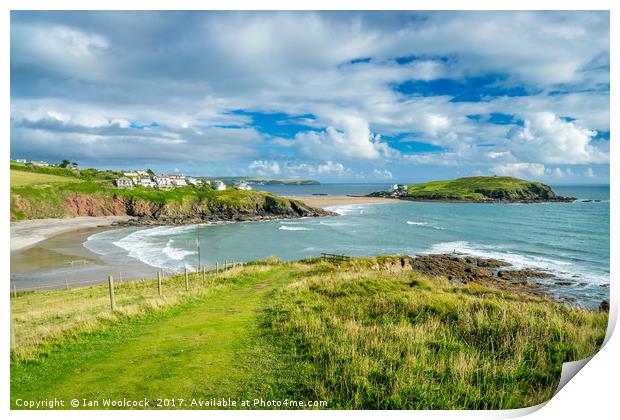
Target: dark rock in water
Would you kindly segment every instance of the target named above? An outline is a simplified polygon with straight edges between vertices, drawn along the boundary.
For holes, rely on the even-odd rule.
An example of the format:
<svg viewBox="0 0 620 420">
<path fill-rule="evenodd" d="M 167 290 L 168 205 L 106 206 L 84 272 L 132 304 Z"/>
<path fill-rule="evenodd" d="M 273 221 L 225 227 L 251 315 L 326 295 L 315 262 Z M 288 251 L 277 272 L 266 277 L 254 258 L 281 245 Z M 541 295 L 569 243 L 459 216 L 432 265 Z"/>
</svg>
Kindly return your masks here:
<svg viewBox="0 0 620 420">
<path fill-rule="evenodd" d="M 582 200 L 582 202 L 587 203 L 594 201 L 590 199 L 587 200 Z"/>
<path fill-rule="evenodd" d="M 609 312 L 610 307 L 609 304 L 609 300 L 603 300 L 600 304 L 598 310 L 604 312 Z"/>
<path fill-rule="evenodd" d="M 578 284 L 579 287 L 584 287 L 588 286 L 588 283 L 584 282 L 581 282 L 579 283 Z"/>
<path fill-rule="evenodd" d="M 556 281 L 554 284 L 561 286 L 571 286 L 575 284 L 574 282 L 568 281 Z"/>
<path fill-rule="evenodd" d="M 600 287 L 605 288 L 609 288 L 610 285 L 608 284 L 601 284 Z"/>
</svg>

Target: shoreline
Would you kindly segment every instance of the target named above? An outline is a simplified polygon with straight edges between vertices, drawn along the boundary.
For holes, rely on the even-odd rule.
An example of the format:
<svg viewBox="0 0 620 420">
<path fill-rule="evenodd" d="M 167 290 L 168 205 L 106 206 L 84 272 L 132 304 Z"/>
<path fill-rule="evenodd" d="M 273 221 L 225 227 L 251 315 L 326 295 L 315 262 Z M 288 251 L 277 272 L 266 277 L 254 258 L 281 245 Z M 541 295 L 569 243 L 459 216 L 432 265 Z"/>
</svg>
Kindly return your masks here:
<svg viewBox="0 0 620 420">
<path fill-rule="evenodd" d="M 10 253 L 33 246 L 40 242 L 61 234 L 77 230 L 90 228 L 111 227 L 120 222 L 125 222 L 134 219 L 132 216 L 101 216 L 97 217 L 85 216 L 70 218 L 63 218 L 35 219 L 16 222 L 11 222 L 10 229 Z"/>
<path fill-rule="evenodd" d="M 400 202 L 393 198 L 360 196 L 319 196 L 306 196 L 286 197 L 301 201 L 308 205 L 308 206 L 322 208 L 333 206 L 342 205 L 369 204 L 390 203 Z"/>
</svg>

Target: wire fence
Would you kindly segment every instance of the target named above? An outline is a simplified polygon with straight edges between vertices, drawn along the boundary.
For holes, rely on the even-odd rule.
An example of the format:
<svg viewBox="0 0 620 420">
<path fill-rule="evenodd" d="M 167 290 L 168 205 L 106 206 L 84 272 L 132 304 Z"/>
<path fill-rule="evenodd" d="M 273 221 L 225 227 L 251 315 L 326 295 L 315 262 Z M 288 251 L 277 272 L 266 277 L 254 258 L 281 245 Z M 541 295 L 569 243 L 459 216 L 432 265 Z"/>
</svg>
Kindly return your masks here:
<svg viewBox="0 0 620 420">
<path fill-rule="evenodd" d="M 20 282 L 12 281 L 10 287 L 11 296 L 15 297 L 21 292 L 67 289 L 105 284 L 109 280 L 105 278 L 98 278 L 87 280 L 71 280 L 68 276 L 52 282 L 37 282 L 36 285 L 19 285 Z M 186 268 L 181 272 L 175 272 L 162 270 L 158 270 L 154 273 L 156 277 L 140 277 L 124 278 L 122 272 L 111 273 L 108 277 L 113 277 L 115 285 L 129 284 L 127 283 L 151 280 L 158 276 L 164 277 L 180 275 L 185 272 L 189 275 L 193 275 L 203 273 L 218 272 L 227 270 L 231 268 L 244 265 L 244 263 L 232 260 L 224 260 L 224 262 L 218 262 L 208 267 L 203 265 L 197 270 L 189 270 Z"/>
</svg>

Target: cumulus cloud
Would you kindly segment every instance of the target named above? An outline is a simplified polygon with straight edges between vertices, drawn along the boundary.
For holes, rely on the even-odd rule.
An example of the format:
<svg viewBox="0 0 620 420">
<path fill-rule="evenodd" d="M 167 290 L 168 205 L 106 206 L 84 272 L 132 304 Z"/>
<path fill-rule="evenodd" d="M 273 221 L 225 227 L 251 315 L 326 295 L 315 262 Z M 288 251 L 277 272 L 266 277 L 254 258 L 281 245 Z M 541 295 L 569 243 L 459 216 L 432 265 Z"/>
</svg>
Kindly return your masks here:
<svg viewBox="0 0 620 420">
<path fill-rule="evenodd" d="M 510 176 L 519 177 L 526 177 L 530 176 L 537 177 L 541 177 L 545 175 L 545 165 L 538 163 L 529 163 L 520 162 L 516 163 L 510 163 L 497 165 L 493 166 L 493 171 L 498 175 Z"/>
<path fill-rule="evenodd" d="M 221 160 L 246 170 L 253 162 L 279 161 L 284 176 L 286 160 L 316 174 L 325 161 L 342 162 L 344 175 L 373 172 L 373 166 L 389 164 L 396 177 L 416 171 L 420 165 L 441 167 L 476 166 L 485 172 L 497 165 L 528 163 L 546 165 L 609 164 L 608 141 L 599 141 L 597 133 L 609 132 L 609 14 L 605 12 L 91 12 L 65 13 L 11 12 L 11 151 L 29 158 L 105 159 L 111 162 L 139 158 L 161 163 L 174 159 L 208 162 Z M 274 133 L 277 123 L 256 121 L 252 115 L 261 113 L 296 119 L 296 128 L 287 133 Z M 437 152 L 409 153 L 402 140 L 407 135 L 415 142 L 439 147 Z M 492 117 L 497 114 L 511 116 L 514 120 L 497 124 Z"/>
<path fill-rule="evenodd" d="M 376 178 L 387 179 L 391 179 L 393 178 L 393 174 L 389 171 L 385 169 L 384 170 L 374 169 L 373 172 L 373 176 Z"/>
<path fill-rule="evenodd" d="M 343 116 L 336 119 L 335 121 L 341 130 L 330 126 L 325 131 L 319 132 L 310 131 L 298 133 L 295 138 L 301 153 L 310 158 L 319 156 L 324 157 L 338 157 L 352 159 L 376 159 L 390 155 L 389 146 L 381 141 L 380 137 L 372 134 L 369 129 L 367 121 L 361 118 L 352 116 Z"/>
<path fill-rule="evenodd" d="M 592 139 L 596 135 L 596 131 L 581 127 L 573 122 L 565 121 L 552 112 L 540 112 L 527 116 L 523 127 L 516 127 L 508 133 L 509 146 L 513 154 L 519 158 L 530 159 L 535 159 L 540 162 L 547 163 L 581 164 L 586 163 L 607 163 L 609 158 L 607 154 L 600 150 L 592 144 Z"/>
<path fill-rule="evenodd" d="M 259 161 L 253 161 L 248 167 L 248 169 L 257 173 L 260 175 L 280 175 L 281 171 L 279 163 L 274 161 L 257 160 Z"/>
</svg>

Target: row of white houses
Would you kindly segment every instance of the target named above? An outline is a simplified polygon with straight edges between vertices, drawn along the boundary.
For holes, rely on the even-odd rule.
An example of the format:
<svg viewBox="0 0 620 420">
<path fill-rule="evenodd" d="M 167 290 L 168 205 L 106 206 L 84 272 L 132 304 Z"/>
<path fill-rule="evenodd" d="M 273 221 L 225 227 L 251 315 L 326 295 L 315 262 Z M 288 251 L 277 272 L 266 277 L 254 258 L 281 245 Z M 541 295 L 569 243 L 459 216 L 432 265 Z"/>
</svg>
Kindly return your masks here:
<svg viewBox="0 0 620 420">
<path fill-rule="evenodd" d="M 120 188 L 131 188 L 139 186 L 148 188 L 169 189 L 188 186 L 209 185 L 213 186 L 218 190 L 225 190 L 226 186 L 224 182 L 217 180 L 210 181 L 180 174 L 169 174 L 155 175 L 151 176 L 147 171 L 129 171 L 123 173 L 123 177 L 116 179 L 115 185 Z M 247 184 L 243 183 L 244 185 L 234 187 L 241 189 L 251 189 Z"/>
</svg>

